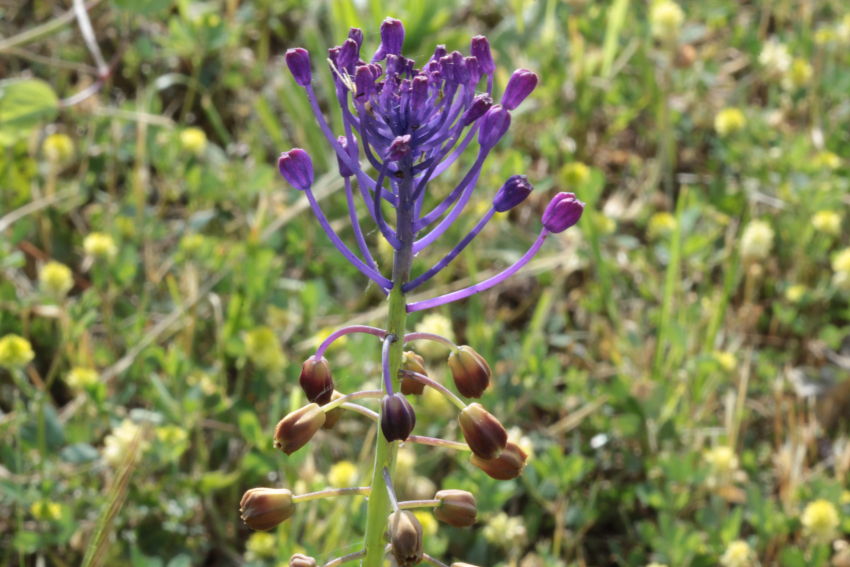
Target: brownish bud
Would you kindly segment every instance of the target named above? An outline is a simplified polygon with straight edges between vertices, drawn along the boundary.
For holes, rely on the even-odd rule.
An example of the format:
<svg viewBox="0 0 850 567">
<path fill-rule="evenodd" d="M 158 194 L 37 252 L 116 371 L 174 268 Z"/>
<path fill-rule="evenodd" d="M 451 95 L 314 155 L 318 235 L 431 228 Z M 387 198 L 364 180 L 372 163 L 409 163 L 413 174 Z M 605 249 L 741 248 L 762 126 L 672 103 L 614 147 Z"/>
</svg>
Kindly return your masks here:
<svg viewBox="0 0 850 567">
<path fill-rule="evenodd" d="M 340 406 L 329 411 L 325 412 L 326 418 L 325 422 L 321 427 L 326 430 L 331 430 L 335 425 L 343 416 L 344 409 Z M 344 396 L 340 391 L 334 390 L 331 400 L 332 401 L 336 400 Z"/>
<path fill-rule="evenodd" d="M 473 453 L 482 459 L 488 460 L 497 458 L 506 446 L 507 442 L 507 433 L 498 420 L 478 403 L 471 403 L 459 414 L 458 421 L 462 434 Z"/>
<path fill-rule="evenodd" d="M 411 405 L 401 393 L 394 393 L 396 394 L 384 396 L 382 400 L 381 425 L 382 432 L 388 442 L 397 440 L 404 441 L 408 438 L 416 423 L 416 418 L 415 413 Z"/>
<path fill-rule="evenodd" d="M 485 360 L 469 346 L 461 346 L 458 351 L 450 355 L 448 361 L 456 388 L 461 395 L 467 398 L 480 398 L 488 386 L 491 374 L 491 369 Z"/>
<path fill-rule="evenodd" d="M 507 445 L 498 458 L 487 460 L 481 459 L 477 455 L 473 454 L 470 459 L 471 463 L 492 478 L 496 480 L 511 480 L 519 477 L 522 473 L 526 463 L 527 456 L 517 444 L 508 441 Z"/>
<path fill-rule="evenodd" d="M 410 371 L 427 376 L 424 366 L 424 358 L 411 351 L 407 351 L 403 353 L 401 369 Z M 424 392 L 425 384 L 410 378 L 402 378 L 401 383 L 401 393 L 405 395 L 420 395 Z"/>
<path fill-rule="evenodd" d="M 392 545 L 392 553 L 399 567 L 411 567 L 421 562 L 423 557 L 423 529 L 419 521 L 412 512 L 403 510 L 390 514 L 388 523 L 389 527 L 390 541 Z"/>
<path fill-rule="evenodd" d="M 478 567 L 474 565 L 461 562 L 455 562 L 450 565 L 450 567 Z"/>
<path fill-rule="evenodd" d="M 301 448 L 310 440 L 326 421 L 326 415 L 318 404 L 312 403 L 297 410 L 287 415 L 277 424 L 274 436 L 274 446 L 289 455 Z"/>
<path fill-rule="evenodd" d="M 258 531 L 268 531 L 293 516 L 295 512 L 295 505 L 292 501 L 292 492 L 285 489 L 255 488 L 247 491 L 242 498 L 240 505 L 241 518 L 251 528 Z"/>
<path fill-rule="evenodd" d="M 290 559 L 289 563 L 289 567 L 317 567 L 317 563 L 315 559 L 311 557 L 307 556 L 303 554 L 294 554 Z"/>
<path fill-rule="evenodd" d="M 435 495 L 435 499 L 440 500 L 440 505 L 434 509 L 434 515 L 437 519 L 454 527 L 467 527 L 476 523 L 477 519 L 477 511 L 475 499 L 472 493 L 460 490 L 441 490 Z"/>
<path fill-rule="evenodd" d="M 323 357 L 316 362 L 315 356 L 311 356 L 303 363 L 299 381 L 301 386 L 310 402 L 324 405 L 331 401 L 334 388 L 329 362 Z"/>
</svg>

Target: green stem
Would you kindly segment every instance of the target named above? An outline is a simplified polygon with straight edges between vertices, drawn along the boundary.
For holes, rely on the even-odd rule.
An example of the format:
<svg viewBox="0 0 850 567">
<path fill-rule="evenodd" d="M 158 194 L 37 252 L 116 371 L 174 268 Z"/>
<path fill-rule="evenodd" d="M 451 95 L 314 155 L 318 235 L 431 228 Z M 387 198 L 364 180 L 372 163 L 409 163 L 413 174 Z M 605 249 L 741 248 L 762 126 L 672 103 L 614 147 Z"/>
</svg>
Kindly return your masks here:
<svg viewBox="0 0 850 567">
<path fill-rule="evenodd" d="M 428 500 L 404 501 L 399 503 L 399 509 L 404 510 L 408 509 L 423 508 L 430 508 L 437 507 L 441 505 L 441 501 L 436 499 Z"/>
<path fill-rule="evenodd" d="M 309 501 L 318 499 L 352 495 L 357 496 L 370 496 L 371 491 L 371 487 L 356 487 L 352 488 L 346 488 L 332 489 L 295 496 L 292 497 L 292 502 L 297 503 Z"/>
</svg>

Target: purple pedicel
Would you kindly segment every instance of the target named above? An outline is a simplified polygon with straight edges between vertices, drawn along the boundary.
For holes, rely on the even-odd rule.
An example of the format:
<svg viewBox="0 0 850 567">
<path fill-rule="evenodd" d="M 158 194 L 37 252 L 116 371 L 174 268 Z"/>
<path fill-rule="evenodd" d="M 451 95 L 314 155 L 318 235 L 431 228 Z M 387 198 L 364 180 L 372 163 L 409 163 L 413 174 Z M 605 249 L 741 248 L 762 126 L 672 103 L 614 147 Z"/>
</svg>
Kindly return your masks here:
<svg viewBox="0 0 850 567">
<path fill-rule="evenodd" d="M 584 203 L 577 199 L 573 193 L 562 193 L 557 194 L 552 200 L 544 212 L 542 219 L 543 225 L 552 233 L 559 233 L 575 225 L 579 220 L 582 215 L 585 205 Z"/>
<path fill-rule="evenodd" d="M 283 152 L 280 157 L 278 164 L 281 175 L 293 186 L 300 191 L 304 191 L 308 189 L 312 186 L 314 180 L 312 163 L 308 153 L 304 150 L 299 148 L 295 148 L 287 152 Z"/>
<path fill-rule="evenodd" d="M 311 71 L 308 51 L 300 47 L 286 51 L 285 58 L 288 67 L 296 82 L 300 86 L 305 87 L 311 83 Z"/>
<path fill-rule="evenodd" d="M 538 79 L 537 75 L 530 71 L 525 69 L 519 69 L 514 72 L 509 81 L 502 98 L 502 105 L 509 110 L 513 110 L 527 98 L 536 87 L 538 83 Z"/>
<path fill-rule="evenodd" d="M 359 152 L 358 146 L 356 138 L 352 135 L 353 146 L 349 151 L 348 144 L 348 140 L 346 136 L 340 135 L 337 139 L 338 142 L 344 150 L 346 150 L 353 159 L 357 159 Z M 349 177 L 355 174 L 347 164 L 345 164 L 337 155 L 338 166 L 340 175 L 344 177 Z"/>
</svg>

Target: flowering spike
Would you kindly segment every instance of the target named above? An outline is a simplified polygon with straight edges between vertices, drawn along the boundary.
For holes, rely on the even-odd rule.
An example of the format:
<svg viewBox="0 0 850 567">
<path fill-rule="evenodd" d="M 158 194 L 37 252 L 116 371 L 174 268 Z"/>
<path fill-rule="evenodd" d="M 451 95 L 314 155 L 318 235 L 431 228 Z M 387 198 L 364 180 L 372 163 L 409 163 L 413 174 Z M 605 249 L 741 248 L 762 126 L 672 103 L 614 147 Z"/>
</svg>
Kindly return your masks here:
<svg viewBox="0 0 850 567">
<path fill-rule="evenodd" d="M 382 42 L 381 44 L 384 50 L 387 55 L 400 55 L 405 34 L 404 28 L 400 20 L 388 17 L 382 23 L 380 27 L 380 33 Z"/>
<path fill-rule="evenodd" d="M 527 456 L 519 446 L 512 442 L 508 442 L 505 448 L 497 458 L 489 460 L 482 459 L 477 455 L 473 454 L 470 458 L 471 463 L 492 478 L 496 480 L 509 480 L 514 479 L 521 475 L 526 463 Z"/>
<path fill-rule="evenodd" d="M 480 398 L 489 385 L 491 370 L 485 359 L 469 346 L 462 346 L 450 355 L 448 361 L 456 388 L 460 394 L 467 398 Z"/>
<path fill-rule="evenodd" d="M 314 180 L 312 163 L 308 153 L 304 150 L 299 148 L 295 148 L 287 152 L 283 152 L 280 157 L 278 162 L 280 174 L 295 188 L 302 191 L 309 189 L 312 185 Z"/>
<path fill-rule="evenodd" d="M 294 515 L 295 511 L 295 505 L 292 500 L 292 492 L 285 489 L 256 488 L 246 491 L 240 503 L 241 518 L 251 528 L 258 531 L 268 531 Z"/>
<path fill-rule="evenodd" d="M 504 428 L 494 416 L 488 412 L 478 403 L 472 403 L 460 413 L 458 420 L 463 436 L 473 453 L 482 459 L 488 460 L 497 458 L 505 448 L 507 443 L 507 433 Z"/>
<path fill-rule="evenodd" d="M 495 70 L 495 65 L 492 56 L 489 43 L 486 37 L 482 35 L 473 37 L 471 44 L 471 53 L 478 61 L 481 72 L 488 75 L 493 73 Z"/>
<path fill-rule="evenodd" d="M 344 150 L 346 150 L 353 160 L 358 161 L 359 151 L 356 137 L 352 134 L 353 147 L 349 149 L 348 146 L 348 140 L 346 136 L 340 135 L 337 140 Z M 341 176 L 346 177 L 354 175 L 353 170 L 346 164 L 342 160 L 339 156 L 337 156 L 338 168 Z"/>
<path fill-rule="evenodd" d="M 311 82 L 311 72 L 309 54 L 304 48 L 294 48 L 287 51 L 285 57 L 287 65 L 297 84 L 303 87 L 308 86 Z"/>
<path fill-rule="evenodd" d="M 287 415 L 276 426 L 274 437 L 274 446 L 289 455 L 306 445 L 324 423 L 326 419 L 326 414 L 318 404 L 312 403 Z"/>
<path fill-rule="evenodd" d="M 536 74 L 526 69 L 519 69 L 514 72 L 509 81 L 502 98 L 502 105 L 509 110 L 513 110 L 519 106 L 537 86 L 538 78 Z"/>
<path fill-rule="evenodd" d="M 573 193 L 566 193 L 562 192 L 557 194 L 552 200 L 544 212 L 542 219 L 544 227 L 551 232 L 556 234 L 564 231 L 577 223 L 582 215 L 585 205 L 584 203 L 577 199 Z"/>
<path fill-rule="evenodd" d="M 454 527 L 468 527 L 476 523 L 477 519 L 477 509 L 475 499 L 473 494 L 469 492 L 461 490 L 441 490 L 435 496 L 435 500 L 440 500 L 440 505 L 434 509 L 434 514 L 437 519 Z"/>
<path fill-rule="evenodd" d="M 526 175 L 514 175 L 509 178 L 499 190 L 494 198 L 493 205 L 496 211 L 501 213 L 510 210 L 524 201 L 530 194 L 533 190 L 533 186 L 528 181 Z"/>
<path fill-rule="evenodd" d="M 404 441 L 408 438 L 416 423 L 416 418 L 414 410 L 403 394 L 399 393 L 385 396 L 382 400 L 381 425 L 382 432 L 387 441 Z"/>
</svg>

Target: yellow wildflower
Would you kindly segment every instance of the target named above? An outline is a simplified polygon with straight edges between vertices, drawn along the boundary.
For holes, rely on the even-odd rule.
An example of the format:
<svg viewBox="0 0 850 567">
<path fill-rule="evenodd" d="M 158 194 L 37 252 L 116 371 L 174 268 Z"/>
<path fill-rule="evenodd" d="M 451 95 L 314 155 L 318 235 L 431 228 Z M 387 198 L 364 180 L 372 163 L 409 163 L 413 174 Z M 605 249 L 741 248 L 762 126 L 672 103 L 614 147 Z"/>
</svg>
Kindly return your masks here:
<svg viewBox="0 0 850 567">
<path fill-rule="evenodd" d="M 685 18 L 685 14 L 679 5 L 669 0 L 661 0 L 654 3 L 650 12 L 650 20 L 653 36 L 664 41 L 675 41 L 678 37 Z"/>
<path fill-rule="evenodd" d="M 812 218 L 812 223 L 816 230 L 832 235 L 837 235 L 840 233 L 841 225 L 841 218 L 839 214 L 833 211 L 824 210 L 816 213 Z"/>
<path fill-rule="evenodd" d="M 71 270 L 65 265 L 55 261 L 50 261 L 42 267 L 39 276 L 39 286 L 44 293 L 56 298 L 63 298 L 70 291 L 74 284 Z"/>
<path fill-rule="evenodd" d="M 0 338 L 0 366 L 9 368 L 14 367 L 22 367 L 29 363 L 35 356 L 29 341 L 15 334 L 10 334 Z"/>
<path fill-rule="evenodd" d="M 113 258 L 117 253 L 117 248 L 113 239 L 110 235 L 99 232 L 92 232 L 83 240 L 83 247 L 87 255 L 97 258 Z"/>
<path fill-rule="evenodd" d="M 836 537 L 838 528 L 840 521 L 838 512 L 835 506 L 831 503 L 823 499 L 818 499 L 808 504 L 805 509 L 801 517 L 801 521 L 804 535 L 821 544 L 828 543 Z"/>
<path fill-rule="evenodd" d="M 180 133 L 180 139 L 183 149 L 191 153 L 198 155 L 203 153 L 207 145 L 207 137 L 203 130 L 195 127 L 191 127 L 184 130 Z"/>
<path fill-rule="evenodd" d="M 327 475 L 327 478 L 330 485 L 335 488 L 349 488 L 355 486 L 358 478 L 358 471 L 356 465 L 350 461 L 344 460 L 332 465 Z"/>
<path fill-rule="evenodd" d="M 715 129 L 720 137 L 724 137 L 743 130 L 746 125 L 746 119 L 742 111 L 738 108 L 730 107 L 722 110 L 715 116 Z"/>
<path fill-rule="evenodd" d="M 74 147 L 73 142 L 68 135 L 61 133 L 56 133 L 47 137 L 43 144 L 43 149 L 45 157 L 52 163 L 61 163 L 70 160 L 74 154 Z"/>
</svg>

